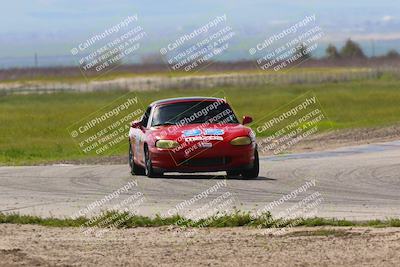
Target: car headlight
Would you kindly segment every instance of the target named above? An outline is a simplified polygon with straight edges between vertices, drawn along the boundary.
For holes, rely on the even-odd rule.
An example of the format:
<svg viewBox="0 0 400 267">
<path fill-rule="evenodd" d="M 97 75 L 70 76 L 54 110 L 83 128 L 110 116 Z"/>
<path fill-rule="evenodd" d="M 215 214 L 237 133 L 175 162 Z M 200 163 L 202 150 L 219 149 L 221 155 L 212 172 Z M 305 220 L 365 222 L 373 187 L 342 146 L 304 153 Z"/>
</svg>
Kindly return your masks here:
<svg viewBox="0 0 400 267">
<path fill-rule="evenodd" d="M 158 140 L 156 143 L 156 147 L 160 148 L 167 149 L 175 148 L 179 146 L 179 143 L 173 140 Z"/>
<path fill-rule="evenodd" d="M 230 143 L 230 144 L 235 145 L 248 145 L 252 143 L 250 142 L 252 142 L 250 137 L 246 136 L 241 136 L 243 137 L 237 137 L 233 139 Z"/>
</svg>

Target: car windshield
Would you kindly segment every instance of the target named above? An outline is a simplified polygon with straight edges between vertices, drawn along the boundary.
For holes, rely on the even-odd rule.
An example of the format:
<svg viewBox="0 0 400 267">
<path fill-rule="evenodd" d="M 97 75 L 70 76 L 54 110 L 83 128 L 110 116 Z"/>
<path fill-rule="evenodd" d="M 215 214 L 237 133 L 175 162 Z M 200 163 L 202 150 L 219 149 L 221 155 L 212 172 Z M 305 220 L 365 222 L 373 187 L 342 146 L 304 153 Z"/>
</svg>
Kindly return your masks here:
<svg viewBox="0 0 400 267">
<path fill-rule="evenodd" d="M 188 102 L 182 102 L 158 106 L 154 110 L 152 122 L 152 126 L 167 125 L 180 125 L 202 123 L 239 123 L 234 113 L 227 103 L 220 101 L 190 101 Z"/>
</svg>

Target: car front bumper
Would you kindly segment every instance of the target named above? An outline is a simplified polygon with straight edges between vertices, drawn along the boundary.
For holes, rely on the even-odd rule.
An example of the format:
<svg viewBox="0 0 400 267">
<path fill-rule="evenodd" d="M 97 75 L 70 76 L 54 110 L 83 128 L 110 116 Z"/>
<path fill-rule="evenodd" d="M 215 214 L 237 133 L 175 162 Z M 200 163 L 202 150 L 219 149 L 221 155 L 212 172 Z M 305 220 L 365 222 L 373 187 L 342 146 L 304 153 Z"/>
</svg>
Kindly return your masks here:
<svg viewBox="0 0 400 267">
<path fill-rule="evenodd" d="M 223 142 L 212 145 L 214 146 L 210 148 L 197 148 L 193 150 L 191 147 L 177 150 L 169 149 L 161 149 L 156 147 L 150 148 L 150 151 L 153 168 L 162 172 L 205 172 L 228 171 L 248 169 L 252 167 L 254 162 L 254 152 L 256 148 L 255 143 L 242 146 L 234 146 L 228 143 Z M 186 153 L 189 149 L 191 153 Z"/>
</svg>

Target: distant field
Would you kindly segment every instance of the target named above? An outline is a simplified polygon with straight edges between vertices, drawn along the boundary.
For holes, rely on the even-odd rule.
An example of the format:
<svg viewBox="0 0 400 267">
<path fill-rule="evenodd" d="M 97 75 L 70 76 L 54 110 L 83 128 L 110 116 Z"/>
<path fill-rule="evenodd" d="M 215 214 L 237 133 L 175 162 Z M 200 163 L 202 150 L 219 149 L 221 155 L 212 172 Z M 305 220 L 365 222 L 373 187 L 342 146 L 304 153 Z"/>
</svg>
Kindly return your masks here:
<svg viewBox="0 0 400 267">
<path fill-rule="evenodd" d="M 278 74 L 288 72 L 292 74 L 301 73 L 327 73 L 336 74 L 355 72 L 364 72 L 374 68 L 350 67 L 333 67 L 315 68 L 311 67 L 303 68 L 292 68 L 278 72 L 271 70 L 258 70 L 254 64 L 253 69 L 248 69 L 219 72 L 203 70 L 196 72 L 174 71 L 151 71 L 144 73 L 135 73 L 118 69 L 114 71 L 100 75 L 94 75 L 90 76 L 86 79 L 80 72 L 75 75 L 65 75 L 61 72 L 60 74 L 49 72 L 47 73 L 43 71 L 36 74 L 32 74 L 32 77 L 28 75 L 25 76 L 20 74 L 7 74 L 8 78 L 4 78 L 0 79 L 0 84 L 15 83 L 15 82 L 24 83 L 32 82 L 53 83 L 79 83 L 96 80 L 97 81 L 106 81 L 114 79 L 143 77 L 147 78 L 156 77 L 175 77 L 198 76 L 202 76 L 228 74 Z"/>
<path fill-rule="evenodd" d="M 255 87 L 229 87 L 198 90 L 171 90 L 140 92 L 136 94 L 145 106 L 153 100 L 171 97 L 186 96 L 211 96 L 223 90 L 238 116 L 251 115 L 256 121 L 300 95 L 309 91 L 313 90 L 335 129 L 384 126 L 400 122 L 400 81 L 384 77 L 374 80 L 339 83 L 288 85 L 267 85 Z M 125 92 L 112 92 L 80 93 L 61 93 L 45 95 L 13 95 L 0 97 L 0 164 L 7 165 L 35 163 L 66 159 L 78 159 L 83 157 L 71 138 L 68 134 L 66 128 L 83 117 L 103 107 Z M 122 146 L 116 154 L 126 153 L 126 146 Z"/>
</svg>

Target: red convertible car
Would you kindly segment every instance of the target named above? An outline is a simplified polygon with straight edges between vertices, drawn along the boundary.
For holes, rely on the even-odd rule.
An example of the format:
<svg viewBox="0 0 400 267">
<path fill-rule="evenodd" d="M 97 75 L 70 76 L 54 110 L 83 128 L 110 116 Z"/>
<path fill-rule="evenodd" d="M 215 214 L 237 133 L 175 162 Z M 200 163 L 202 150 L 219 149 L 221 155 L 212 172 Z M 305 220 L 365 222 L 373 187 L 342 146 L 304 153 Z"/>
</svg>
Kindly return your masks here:
<svg viewBox="0 0 400 267">
<path fill-rule="evenodd" d="M 144 174 L 151 178 L 161 176 L 166 172 L 207 172 L 226 171 L 228 176 L 235 176 L 240 175 L 245 178 L 256 178 L 259 173 L 259 161 L 254 131 L 244 125 L 253 121 L 251 117 L 245 116 L 240 124 L 229 104 L 223 99 L 203 97 L 186 97 L 161 100 L 151 103 L 140 120 L 132 122 L 129 133 L 129 162 L 132 174 Z"/>
</svg>

